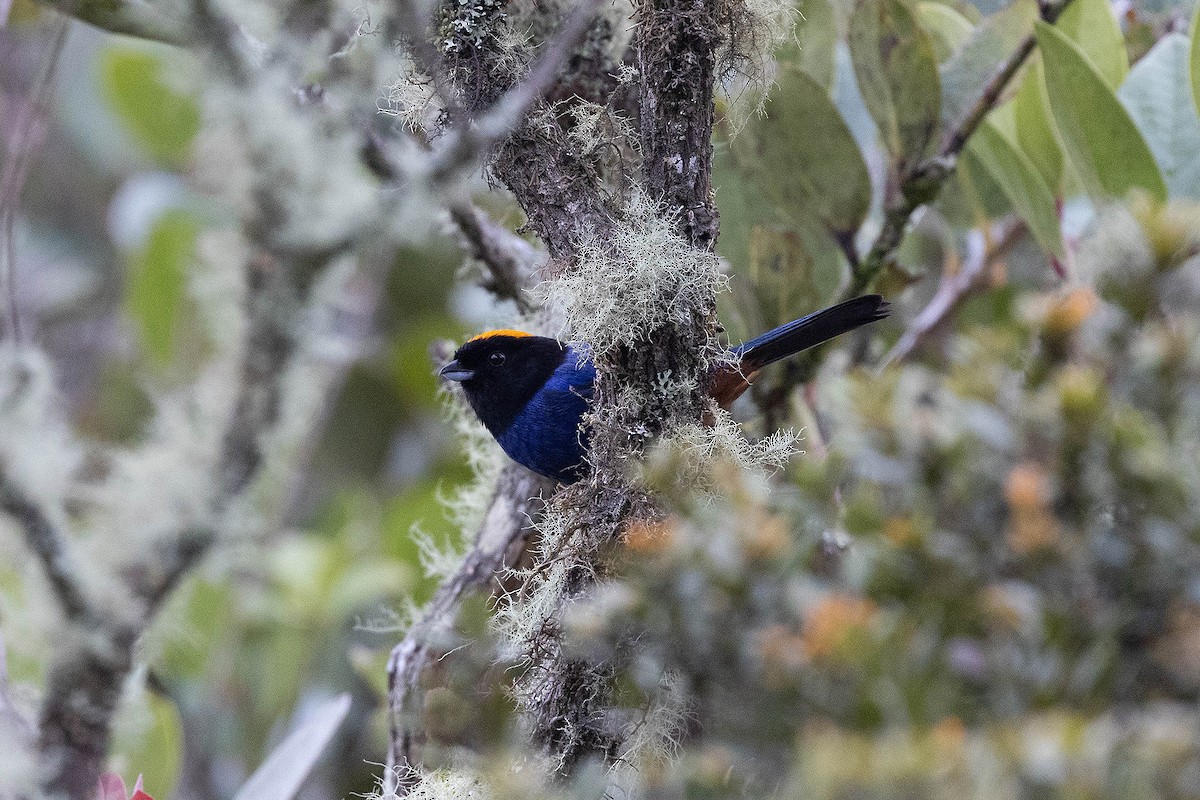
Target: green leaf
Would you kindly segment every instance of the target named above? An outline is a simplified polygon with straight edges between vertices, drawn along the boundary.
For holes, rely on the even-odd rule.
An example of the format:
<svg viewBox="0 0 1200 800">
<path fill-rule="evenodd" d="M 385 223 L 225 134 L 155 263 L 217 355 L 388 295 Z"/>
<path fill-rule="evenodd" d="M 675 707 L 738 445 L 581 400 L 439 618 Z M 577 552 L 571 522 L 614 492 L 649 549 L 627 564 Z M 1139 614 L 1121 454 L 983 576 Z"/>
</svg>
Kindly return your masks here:
<svg viewBox="0 0 1200 800">
<path fill-rule="evenodd" d="M 1036 167 L 1051 190 L 1057 193 L 1062 182 L 1063 159 L 1062 146 L 1054 129 L 1040 54 L 1033 54 L 1025 77 L 1013 100 L 1015 130 L 1017 142 Z"/>
<path fill-rule="evenodd" d="M 1017 0 L 1000 11 L 987 17 L 976 26 L 969 40 L 941 67 L 942 103 L 942 121 L 947 126 L 956 124 L 975 101 L 983 87 L 995 72 L 999 64 L 1009 57 L 1022 41 L 1032 33 L 1033 23 L 1038 17 L 1036 0 Z"/>
<path fill-rule="evenodd" d="M 195 247 L 200 228 L 196 219 L 186 212 L 176 209 L 165 212 L 154 225 L 141 252 L 133 258 L 126 293 L 126 309 L 140 329 L 144 346 L 151 356 L 160 363 L 168 363 L 172 356 L 185 296 L 186 275 L 194 257 Z"/>
<path fill-rule="evenodd" d="M 867 213 L 871 197 L 871 185 L 866 165 L 855 141 L 825 89 L 806 73 L 794 68 L 784 68 L 768 100 L 765 116 L 752 121 L 729 145 L 738 167 L 765 198 L 775 204 L 785 218 L 794 219 L 816 215 L 836 240 L 851 241 Z"/>
<path fill-rule="evenodd" d="M 1200 113 L 1200 5 L 1199 3 L 1191 22 L 1190 59 L 1190 75 L 1194 106 Z"/>
<path fill-rule="evenodd" d="M 879 129 L 885 147 L 895 160 L 897 173 L 903 175 L 933 151 L 937 144 L 941 95 L 936 59 L 931 38 L 917 23 L 908 7 L 900 0 L 858 0 L 850 21 L 849 46 L 856 76 L 865 102 Z"/>
<path fill-rule="evenodd" d="M 1013 207 L 1024 220 L 1043 249 L 1060 258 L 1066 257 L 1053 193 L 1030 160 L 989 121 L 985 121 L 971 138 L 968 146 L 999 185 Z"/>
<path fill-rule="evenodd" d="M 1123 36 L 1108 0 L 1073 0 L 1056 22 L 1055 27 L 1076 45 L 1085 57 L 1090 61 L 1106 84 L 1114 90 L 1121 84 L 1129 70 L 1128 58 Z"/>
<path fill-rule="evenodd" d="M 154 160 L 164 166 L 178 168 L 186 162 L 200 122 L 199 109 L 192 98 L 177 91 L 166 77 L 167 63 L 152 51 L 123 45 L 113 45 L 104 49 L 100 56 L 100 80 L 103 95 L 134 136 Z"/>
<path fill-rule="evenodd" d="M 1036 25 L 1037 40 L 1043 56 L 1047 89 L 1056 127 L 1064 143 L 1067 156 L 1089 194 L 1101 198 L 1123 198 L 1132 188 L 1142 188 L 1161 201 L 1166 199 L 1166 185 L 1147 145 L 1127 112 L 1090 62 L 1063 33 L 1040 21 Z"/>
<path fill-rule="evenodd" d="M 162 676 L 174 680 L 195 679 L 201 675 L 222 634 L 227 632 L 227 622 L 234 615 L 233 590 L 227 582 L 212 582 L 194 576 L 170 598 L 161 618 L 172 621 L 183 632 L 166 633 L 158 668 Z"/>
<path fill-rule="evenodd" d="M 716 249 L 721 256 L 728 260 L 737 274 L 745 274 L 749 267 L 748 257 L 750 236 L 753 226 L 763 220 L 777 217 L 771 204 L 761 202 L 754 188 L 739 169 L 726 144 L 719 141 L 714 143 L 712 180 L 721 223 Z"/>
<path fill-rule="evenodd" d="M 181 718 L 175 705 L 171 700 L 143 688 L 138 691 L 133 701 L 122 704 L 115 722 L 113 754 L 110 761 L 111 771 L 130 776 L 143 775 L 145 790 L 154 797 L 167 797 L 172 793 L 182 764 L 183 735 Z"/>
<path fill-rule="evenodd" d="M 958 12 L 945 4 L 926 0 L 917 4 L 917 14 L 921 25 L 931 35 L 936 57 L 939 63 L 946 61 L 952 55 L 969 39 L 973 30 L 971 22 Z"/>
<path fill-rule="evenodd" d="M 968 147 L 961 154 L 956 168 L 937 198 L 936 205 L 943 216 L 955 227 L 966 228 L 980 226 L 1014 211 L 1005 192 L 972 149 Z"/>
<path fill-rule="evenodd" d="M 1162 38 L 1153 49 L 1134 66 L 1118 94 L 1146 141 L 1162 173 L 1171 197 L 1200 199 L 1200 116 L 1190 98 L 1188 83 L 1188 38 L 1181 33 L 1172 33 Z"/>
<path fill-rule="evenodd" d="M 755 288 L 764 327 L 773 327 L 824 305 L 836 292 L 843 271 L 840 251 L 819 226 L 811 222 L 786 228 L 757 225 L 752 231 L 750 243 L 750 277 Z"/>
<path fill-rule="evenodd" d="M 351 698 L 349 694 L 342 694 L 324 704 L 313 713 L 304 724 L 293 730 L 237 792 L 233 800 L 290 800 L 295 796 L 350 710 Z"/>
<path fill-rule="evenodd" d="M 795 37 L 784 48 L 778 59 L 781 63 L 794 64 L 810 76 L 828 92 L 832 87 L 834 72 L 834 52 L 838 39 L 838 30 L 830 0 L 799 0 L 797 7 L 801 17 L 795 29 Z"/>
</svg>

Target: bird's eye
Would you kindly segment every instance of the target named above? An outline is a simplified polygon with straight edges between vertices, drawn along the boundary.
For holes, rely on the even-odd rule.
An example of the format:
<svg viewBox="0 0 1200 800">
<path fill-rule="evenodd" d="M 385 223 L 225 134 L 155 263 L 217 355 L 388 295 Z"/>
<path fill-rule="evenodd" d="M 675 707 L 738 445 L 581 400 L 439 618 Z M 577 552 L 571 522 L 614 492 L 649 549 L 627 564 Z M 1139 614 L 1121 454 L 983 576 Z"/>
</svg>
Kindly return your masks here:
<svg viewBox="0 0 1200 800">
<path fill-rule="evenodd" d="M 493 366 L 498 367 L 503 365 L 506 360 L 505 354 L 501 352 L 492 352 L 489 357 L 489 363 Z"/>
</svg>

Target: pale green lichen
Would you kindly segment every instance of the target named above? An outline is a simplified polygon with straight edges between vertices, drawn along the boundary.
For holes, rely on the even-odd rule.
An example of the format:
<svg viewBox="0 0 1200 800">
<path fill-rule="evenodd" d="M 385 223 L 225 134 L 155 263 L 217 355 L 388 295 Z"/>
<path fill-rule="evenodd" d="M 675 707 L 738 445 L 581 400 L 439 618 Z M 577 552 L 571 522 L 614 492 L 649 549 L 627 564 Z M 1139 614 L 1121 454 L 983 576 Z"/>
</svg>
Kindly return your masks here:
<svg viewBox="0 0 1200 800">
<path fill-rule="evenodd" d="M 82 447 L 75 439 L 62 412 L 62 402 L 55 388 L 51 367 L 43 352 L 3 345 L 0 349 L 0 464 L 7 480 L 15 481 L 20 490 L 33 501 L 50 508 L 59 508 L 66 498 L 84 455 Z"/>
<path fill-rule="evenodd" d="M 710 411 L 712 425 L 693 423 L 676 426 L 651 449 L 641 469 L 641 481 L 658 491 L 677 496 L 681 493 L 695 494 L 709 499 L 721 493 L 720 477 L 713 472 L 714 463 L 722 462 L 731 464 L 752 475 L 763 477 L 784 467 L 793 456 L 800 453 L 801 431 L 781 430 L 754 442 L 743 436 L 737 423 L 727 411 L 713 407 Z"/>
<path fill-rule="evenodd" d="M 641 190 L 634 189 L 614 230 L 603 240 L 593 237 L 581 242 L 576 265 L 564 276 L 540 285 L 537 292 L 547 304 L 565 309 L 566 331 L 573 340 L 587 343 L 597 353 L 609 352 L 621 345 L 649 343 L 652 332 L 673 324 L 685 327 L 691 324 L 696 309 L 707 307 L 715 295 L 726 288 L 728 281 L 715 254 L 692 247 L 677 233 L 675 219 Z M 709 348 L 714 357 L 720 350 L 714 339 Z"/>
<path fill-rule="evenodd" d="M 799 14 L 792 0 L 733 0 L 723 7 L 725 38 L 717 57 L 718 69 L 718 86 L 725 99 L 724 113 L 733 132 L 740 131 L 749 119 L 763 112 L 768 93 L 775 80 L 777 70 L 775 51 L 793 37 Z"/>
</svg>

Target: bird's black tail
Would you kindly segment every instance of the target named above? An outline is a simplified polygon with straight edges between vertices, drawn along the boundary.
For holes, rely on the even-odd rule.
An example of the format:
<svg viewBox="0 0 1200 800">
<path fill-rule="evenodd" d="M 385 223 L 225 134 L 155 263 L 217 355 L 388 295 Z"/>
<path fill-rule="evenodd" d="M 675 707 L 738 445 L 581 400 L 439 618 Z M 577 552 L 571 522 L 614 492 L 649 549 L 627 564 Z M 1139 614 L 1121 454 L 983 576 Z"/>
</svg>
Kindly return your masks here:
<svg viewBox="0 0 1200 800">
<path fill-rule="evenodd" d="M 744 343 L 736 349 L 742 370 L 746 372 L 754 371 L 783 358 L 815 346 L 839 335 L 869 323 L 885 318 L 889 315 L 889 304 L 879 295 L 864 295 L 814 313 L 776 328 Z"/>
</svg>

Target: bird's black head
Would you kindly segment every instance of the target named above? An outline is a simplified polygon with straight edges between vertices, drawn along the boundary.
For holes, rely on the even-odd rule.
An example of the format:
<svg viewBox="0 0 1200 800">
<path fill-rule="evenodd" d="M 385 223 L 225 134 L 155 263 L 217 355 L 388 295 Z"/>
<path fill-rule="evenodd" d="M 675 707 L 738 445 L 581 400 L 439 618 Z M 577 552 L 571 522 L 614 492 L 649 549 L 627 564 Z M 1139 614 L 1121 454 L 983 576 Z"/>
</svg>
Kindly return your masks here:
<svg viewBox="0 0 1200 800">
<path fill-rule="evenodd" d="M 476 414 L 494 436 L 502 434 L 567 357 L 565 346 L 553 338 L 535 336 L 515 330 L 498 330 L 481 334 L 469 340 L 456 351 L 454 358 L 438 372 L 441 377 L 461 383 L 466 397 Z"/>
</svg>

